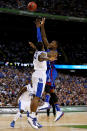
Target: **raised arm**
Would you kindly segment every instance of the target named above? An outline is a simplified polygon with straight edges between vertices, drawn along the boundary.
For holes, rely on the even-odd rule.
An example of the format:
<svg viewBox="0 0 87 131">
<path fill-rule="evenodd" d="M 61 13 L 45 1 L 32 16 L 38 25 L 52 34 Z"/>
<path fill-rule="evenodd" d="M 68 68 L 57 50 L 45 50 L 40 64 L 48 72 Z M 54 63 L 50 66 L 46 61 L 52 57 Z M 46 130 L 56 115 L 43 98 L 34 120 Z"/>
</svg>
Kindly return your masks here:
<svg viewBox="0 0 87 131">
<path fill-rule="evenodd" d="M 35 45 L 33 44 L 35 43 L 29 42 L 30 47 L 32 47 L 36 52 L 37 49 Z"/>
<path fill-rule="evenodd" d="M 45 18 L 42 18 L 41 25 L 41 31 L 42 39 L 46 47 L 48 48 L 49 44 L 49 43 L 46 36 L 45 27 L 44 29 Z"/>
<path fill-rule="evenodd" d="M 36 24 L 37 32 L 37 40 L 38 42 L 42 42 L 42 39 L 40 29 L 41 24 L 40 23 L 40 19 L 36 19 L 35 24 Z M 38 50 L 37 47 L 33 44 L 35 43 L 29 42 L 30 47 L 32 47 L 35 51 Z"/>
<path fill-rule="evenodd" d="M 36 19 L 36 22 L 35 22 L 37 30 L 37 40 L 38 42 L 42 42 L 42 38 L 40 28 L 41 24 L 40 23 L 40 19 Z"/>
<path fill-rule="evenodd" d="M 41 53 L 38 57 L 38 59 L 40 62 L 45 61 L 49 61 L 47 60 L 52 61 L 57 60 L 57 57 L 53 55 L 54 56 L 50 55 L 50 53 L 45 54 L 47 53 Z"/>
<path fill-rule="evenodd" d="M 19 98 L 26 90 L 27 92 L 27 87 L 22 87 L 19 92 L 17 97 L 16 101 L 17 103 Z"/>
<path fill-rule="evenodd" d="M 41 25 L 41 20 L 37 18 L 35 22 L 37 31 L 37 40 L 38 42 L 42 42 L 42 38 L 40 29 Z"/>
</svg>

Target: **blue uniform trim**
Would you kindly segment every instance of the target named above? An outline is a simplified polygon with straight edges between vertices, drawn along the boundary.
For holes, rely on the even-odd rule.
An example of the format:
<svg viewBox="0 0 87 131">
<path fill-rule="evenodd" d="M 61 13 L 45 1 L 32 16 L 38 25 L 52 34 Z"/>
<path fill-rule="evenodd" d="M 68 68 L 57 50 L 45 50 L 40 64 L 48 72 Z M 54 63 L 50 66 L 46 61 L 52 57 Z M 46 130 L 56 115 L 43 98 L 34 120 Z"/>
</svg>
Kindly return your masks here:
<svg viewBox="0 0 87 131">
<path fill-rule="evenodd" d="M 45 97 L 45 102 L 48 102 L 49 104 L 50 97 L 51 96 L 47 94 Z"/>
<path fill-rule="evenodd" d="M 21 111 L 21 101 L 19 99 L 19 111 Z"/>
<path fill-rule="evenodd" d="M 50 82 L 52 87 L 55 87 L 55 79 L 56 79 L 58 75 L 58 71 L 57 73 L 55 66 L 55 61 L 50 62 L 52 61 L 47 61 L 47 68 L 46 75 L 47 73 L 47 78 L 46 82 Z M 50 52 L 52 50 L 48 49 L 47 48 L 47 52 Z M 55 51 L 57 51 L 56 49 Z"/>
<path fill-rule="evenodd" d="M 42 42 L 42 39 L 40 29 L 41 28 L 37 27 L 37 40 L 38 42 Z"/>
<path fill-rule="evenodd" d="M 60 108 L 58 104 L 55 104 L 56 111 L 60 111 Z"/>
<path fill-rule="evenodd" d="M 43 83 L 38 83 L 36 95 L 37 97 L 41 97 L 43 88 Z"/>
<path fill-rule="evenodd" d="M 27 117 L 29 117 L 29 112 L 27 110 Z"/>
<path fill-rule="evenodd" d="M 47 78 L 46 82 L 47 80 L 47 82 L 51 82 L 51 86 L 54 86 L 55 84 L 54 85 L 55 81 L 56 77 L 57 79 L 58 73 L 54 67 L 52 68 L 53 67 L 49 68 L 48 68 L 46 72 Z"/>
</svg>

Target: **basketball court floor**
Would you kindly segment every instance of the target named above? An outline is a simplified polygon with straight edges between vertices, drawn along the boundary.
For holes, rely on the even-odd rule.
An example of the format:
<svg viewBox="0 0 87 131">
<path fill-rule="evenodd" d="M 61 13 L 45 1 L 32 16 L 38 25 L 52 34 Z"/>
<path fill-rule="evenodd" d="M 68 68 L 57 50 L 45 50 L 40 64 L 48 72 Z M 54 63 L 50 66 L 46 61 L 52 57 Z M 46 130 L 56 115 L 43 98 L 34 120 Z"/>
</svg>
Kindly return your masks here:
<svg viewBox="0 0 87 131">
<path fill-rule="evenodd" d="M 87 129 L 76 128 L 68 127 L 66 126 L 75 125 L 87 125 L 87 112 L 67 112 L 69 113 L 65 113 L 64 115 L 59 121 L 55 122 L 53 121 L 54 119 L 54 117 L 52 113 L 51 113 L 49 118 L 47 117 L 45 113 L 39 113 L 38 115 L 38 119 L 39 123 L 43 125 L 43 128 L 38 129 L 40 131 L 86 131 Z M 18 120 L 17 121 L 15 125 L 15 128 L 11 128 L 10 125 L 11 121 L 12 121 L 15 114 L 0 114 L 0 131 L 13 131 L 11 130 L 16 131 L 33 131 L 37 130 L 37 129 L 33 129 L 28 123 L 27 121 L 26 114 L 23 114 L 22 118 L 21 118 Z"/>
</svg>

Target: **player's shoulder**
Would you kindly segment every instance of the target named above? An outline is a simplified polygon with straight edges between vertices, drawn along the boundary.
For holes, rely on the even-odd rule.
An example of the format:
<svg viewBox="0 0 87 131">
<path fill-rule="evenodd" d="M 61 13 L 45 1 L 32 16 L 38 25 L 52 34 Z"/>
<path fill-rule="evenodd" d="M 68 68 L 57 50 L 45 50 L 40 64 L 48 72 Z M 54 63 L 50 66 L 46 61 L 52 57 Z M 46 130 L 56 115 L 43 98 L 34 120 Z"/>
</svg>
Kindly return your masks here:
<svg viewBox="0 0 87 131">
<path fill-rule="evenodd" d="M 41 52 L 42 51 L 37 51 L 39 50 L 35 51 L 35 54 L 39 55 Z"/>
<path fill-rule="evenodd" d="M 27 84 L 29 85 L 25 85 L 25 87 L 31 87 L 31 84 Z"/>
<path fill-rule="evenodd" d="M 39 53 L 39 55 L 43 54 L 47 54 L 47 52 L 45 51 L 39 51 L 38 55 Z"/>
</svg>

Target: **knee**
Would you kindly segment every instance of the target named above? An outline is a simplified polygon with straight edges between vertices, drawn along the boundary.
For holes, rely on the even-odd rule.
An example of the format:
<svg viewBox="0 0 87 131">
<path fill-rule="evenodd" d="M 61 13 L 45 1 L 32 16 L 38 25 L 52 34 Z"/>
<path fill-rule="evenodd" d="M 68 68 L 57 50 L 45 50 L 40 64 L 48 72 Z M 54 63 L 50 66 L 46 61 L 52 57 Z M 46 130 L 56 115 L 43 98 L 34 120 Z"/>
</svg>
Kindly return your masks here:
<svg viewBox="0 0 87 131">
<path fill-rule="evenodd" d="M 35 96 L 33 100 L 35 102 L 39 102 L 40 98 Z"/>
</svg>

